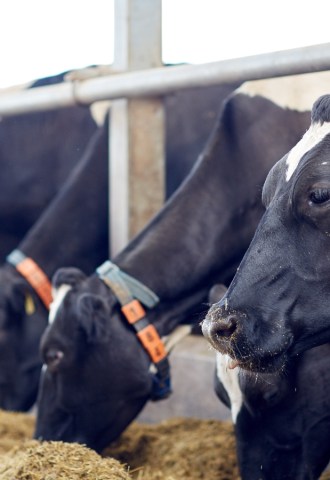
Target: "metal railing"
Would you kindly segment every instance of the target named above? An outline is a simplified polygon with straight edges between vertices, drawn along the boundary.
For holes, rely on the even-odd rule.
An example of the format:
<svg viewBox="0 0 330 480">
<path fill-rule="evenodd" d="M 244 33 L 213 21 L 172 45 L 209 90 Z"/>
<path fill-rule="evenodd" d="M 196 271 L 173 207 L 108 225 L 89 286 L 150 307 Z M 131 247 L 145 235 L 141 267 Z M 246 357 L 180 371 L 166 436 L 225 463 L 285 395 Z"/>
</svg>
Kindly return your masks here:
<svg viewBox="0 0 330 480">
<path fill-rule="evenodd" d="M 104 76 L 89 80 L 79 81 L 71 81 L 56 85 L 35 88 L 0 96 L 0 116 L 6 116 L 20 114 L 26 112 L 47 110 L 80 104 L 88 105 L 96 101 L 125 98 L 147 97 L 165 94 L 180 89 L 194 87 L 200 87 L 225 83 L 233 83 L 275 77 L 330 70 L 330 43 L 317 45 L 215 62 L 196 65 L 184 65 L 151 69 Z"/>
</svg>

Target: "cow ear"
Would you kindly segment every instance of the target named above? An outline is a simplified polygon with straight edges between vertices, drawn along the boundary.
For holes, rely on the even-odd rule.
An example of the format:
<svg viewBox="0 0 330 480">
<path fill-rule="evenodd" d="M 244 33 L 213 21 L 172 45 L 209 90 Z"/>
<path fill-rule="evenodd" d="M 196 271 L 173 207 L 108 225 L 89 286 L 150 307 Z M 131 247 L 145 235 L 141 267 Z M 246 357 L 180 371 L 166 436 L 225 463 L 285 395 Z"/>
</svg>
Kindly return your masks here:
<svg viewBox="0 0 330 480">
<path fill-rule="evenodd" d="M 110 312 L 105 300 L 100 296 L 95 294 L 85 293 L 80 296 L 78 300 L 78 312 L 80 325 L 85 333 L 89 342 L 106 342 L 109 338 L 109 328 L 108 328 Z"/>
<path fill-rule="evenodd" d="M 76 268 L 72 267 L 64 267 L 66 268 L 61 268 L 57 270 L 54 274 L 52 278 L 52 284 L 55 289 L 59 288 L 63 284 L 74 286 L 82 282 L 87 278 L 85 274 L 80 270 Z"/>
</svg>

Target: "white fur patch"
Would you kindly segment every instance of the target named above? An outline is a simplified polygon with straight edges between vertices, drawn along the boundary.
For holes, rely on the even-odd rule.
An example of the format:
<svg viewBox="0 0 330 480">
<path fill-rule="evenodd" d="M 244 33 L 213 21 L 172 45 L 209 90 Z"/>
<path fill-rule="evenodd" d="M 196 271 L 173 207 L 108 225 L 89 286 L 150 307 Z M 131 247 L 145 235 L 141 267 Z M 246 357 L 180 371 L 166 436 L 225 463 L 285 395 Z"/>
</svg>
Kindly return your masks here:
<svg viewBox="0 0 330 480">
<path fill-rule="evenodd" d="M 235 369 L 229 369 L 228 366 L 231 360 L 228 355 L 223 355 L 217 352 L 216 359 L 216 373 L 219 380 L 223 385 L 226 390 L 228 395 L 230 399 L 231 407 L 231 412 L 233 423 L 236 423 L 237 416 L 242 406 L 243 402 L 243 398 L 242 393 L 240 389 L 238 377 L 239 370 L 237 366 Z"/>
<path fill-rule="evenodd" d="M 99 127 L 104 125 L 105 120 L 106 116 L 110 109 L 112 104 L 111 100 L 104 100 L 106 101 L 102 101 L 94 102 L 94 103 L 90 105 L 90 112 L 95 122 Z"/>
<path fill-rule="evenodd" d="M 325 122 L 321 125 L 320 123 L 312 124 L 308 131 L 304 135 L 300 141 L 295 145 L 289 153 L 286 160 L 287 167 L 286 177 L 286 181 L 289 181 L 304 154 L 310 150 L 322 140 L 326 135 L 330 133 L 330 123 Z"/>
<path fill-rule="evenodd" d="M 245 82 L 244 84 L 235 91 L 238 93 L 243 93 L 252 97 L 258 95 L 265 97 L 283 108 L 288 108 L 299 111 L 309 111 L 316 99 L 322 95 L 329 93 L 330 71 L 319 72 L 259 80 Z"/>
<path fill-rule="evenodd" d="M 56 317 L 57 312 L 60 306 L 68 292 L 70 291 L 72 287 L 70 285 L 66 284 L 62 284 L 58 289 L 52 289 L 53 301 L 50 305 L 49 315 L 48 319 L 49 321 L 49 325 L 53 323 Z"/>
</svg>

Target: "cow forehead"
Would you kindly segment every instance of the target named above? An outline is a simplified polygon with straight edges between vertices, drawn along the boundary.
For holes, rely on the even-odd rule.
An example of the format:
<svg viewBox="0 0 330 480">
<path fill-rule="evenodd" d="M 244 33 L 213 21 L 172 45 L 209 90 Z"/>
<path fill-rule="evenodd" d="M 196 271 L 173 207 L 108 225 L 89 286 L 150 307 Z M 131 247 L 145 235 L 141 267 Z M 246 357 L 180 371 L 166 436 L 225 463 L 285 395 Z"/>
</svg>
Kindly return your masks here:
<svg viewBox="0 0 330 480">
<path fill-rule="evenodd" d="M 55 319 L 60 306 L 64 300 L 65 297 L 72 288 L 72 286 L 67 284 L 62 284 L 59 288 L 55 289 L 54 287 L 52 291 L 53 297 L 53 301 L 50 305 L 49 316 L 49 324 L 53 323 Z"/>
<path fill-rule="evenodd" d="M 287 157 L 286 162 L 287 167 L 286 174 L 286 181 L 288 182 L 292 176 L 298 165 L 301 159 L 305 154 L 319 143 L 321 142 L 324 137 L 330 133 L 330 123 L 324 122 L 323 124 L 319 123 L 312 123 L 310 128 L 304 135 L 300 141 L 292 148 Z"/>
</svg>

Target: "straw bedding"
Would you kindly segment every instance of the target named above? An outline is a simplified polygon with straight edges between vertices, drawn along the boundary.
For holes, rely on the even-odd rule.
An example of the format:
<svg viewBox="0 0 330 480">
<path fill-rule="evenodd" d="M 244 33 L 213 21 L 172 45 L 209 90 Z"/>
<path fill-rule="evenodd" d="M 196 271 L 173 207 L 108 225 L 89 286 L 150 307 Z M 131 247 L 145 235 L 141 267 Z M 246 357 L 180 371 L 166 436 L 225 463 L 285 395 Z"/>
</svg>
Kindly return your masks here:
<svg viewBox="0 0 330 480">
<path fill-rule="evenodd" d="M 239 480 L 236 461 L 235 442 L 232 426 L 229 422 L 186 418 L 168 420 L 156 425 L 132 424 L 121 437 L 104 451 L 102 456 L 82 445 L 59 442 L 39 442 L 32 439 L 34 424 L 34 417 L 25 414 L 0 411 L 0 480 L 155 480 Z M 322 475 L 321 480 L 330 480 L 330 471 Z"/>
<path fill-rule="evenodd" d="M 20 446 L 15 447 L 5 454 L 2 454 L 0 458 L 0 476 L 1 480 L 90 480 L 128 480 L 131 478 L 124 467 L 117 461 L 111 458 L 102 458 L 93 451 L 81 445 L 75 444 L 68 444 L 61 442 L 46 442 L 42 443 L 35 441 L 27 441 Z"/>
</svg>

